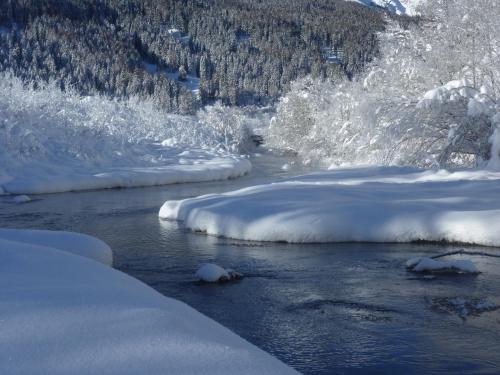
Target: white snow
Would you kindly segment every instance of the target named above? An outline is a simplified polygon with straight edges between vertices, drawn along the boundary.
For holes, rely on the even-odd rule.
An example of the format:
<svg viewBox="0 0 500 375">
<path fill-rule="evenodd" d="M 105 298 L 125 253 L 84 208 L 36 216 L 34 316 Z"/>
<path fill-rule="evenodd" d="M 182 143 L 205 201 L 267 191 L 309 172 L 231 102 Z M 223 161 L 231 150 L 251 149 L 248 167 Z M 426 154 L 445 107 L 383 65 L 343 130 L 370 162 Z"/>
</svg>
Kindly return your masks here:
<svg viewBox="0 0 500 375">
<path fill-rule="evenodd" d="M 31 198 L 27 195 L 17 195 L 13 197 L 12 200 L 13 203 L 17 203 L 21 204 L 22 203 L 26 203 L 31 201 Z M 0 190 L 0 194 L 2 194 L 3 191 Z"/>
<path fill-rule="evenodd" d="M 500 124 L 500 114 L 495 117 L 495 122 L 497 126 L 489 140 L 492 146 L 491 149 L 491 159 L 488 161 L 487 166 L 489 169 L 496 170 L 500 170 L 500 126 L 497 124 Z"/>
<path fill-rule="evenodd" d="M 0 281 L 1 289 L 0 308 L 2 312 L 0 322 L 0 373 L 12 375 L 72 374 L 77 375 L 98 374 L 102 375 L 173 374 L 291 374 L 296 372 L 261 350 L 253 346 L 230 331 L 181 302 L 165 297 L 137 280 L 94 261 L 27 241 L 19 242 L 24 236 L 14 236 L 16 240 L 0 239 Z M 59 243 L 73 244 L 62 239 Z"/>
<path fill-rule="evenodd" d="M 500 246 L 500 176 L 500 172 L 481 170 L 468 170 L 454 171 L 383 167 L 377 168 L 338 169 L 307 175 L 276 183 L 251 187 L 228 193 L 208 195 L 179 201 L 166 201 L 159 213 L 160 218 L 183 221 L 186 228 L 214 235 L 246 240 L 293 242 L 297 243 L 361 241 L 374 242 L 407 242 L 421 240 L 471 243 L 489 246 Z"/>
<path fill-rule="evenodd" d="M 447 101 L 451 101 L 455 100 L 459 97 L 474 99 L 478 93 L 473 87 L 472 83 L 471 83 L 466 79 L 457 80 L 451 81 L 446 84 L 430 90 L 425 93 L 419 103 L 420 106 L 425 105 L 438 105 L 443 103 Z"/>
<path fill-rule="evenodd" d="M 170 34 L 176 35 L 181 33 L 180 30 L 179 30 L 175 28 L 171 28 L 166 31 Z"/>
<path fill-rule="evenodd" d="M 156 64 L 146 63 L 148 62 L 143 62 L 144 69 L 151 74 L 163 74 L 169 78 L 170 80 L 174 81 L 183 86 L 194 94 L 197 94 L 199 91 L 199 85 L 200 79 L 196 76 L 191 74 L 187 74 L 185 81 L 179 80 L 179 74 L 176 72 L 172 72 L 165 69 L 160 69 Z"/>
<path fill-rule="evenodd" d="M 460 273 L 479 273 L 475 265 L 472 261 L 468 260 L 453 260 L 447 261 L 437 260 L 430 258 L 426 257 L 422 257 L 417 259 L 413 259 L 407 262 L 407 267 L 415 272 L 437 272 L 450 271 Z"/>
<path fill-rule="evenodd" d="M 247 159 L 229 155 L 221 157 L 206 152 L 204 157 L 200 156 L 205 152 L 197 152 L 195 157 L 178 154 L 169 158 L 172 164 L 154 166 L 134 167 L 108 168 L 98 171 L 85 169 L 77 170 L 73 169 L 69 166 L 61 166 L 56 173 L 52 174 L 45 169 L 36 169 L 28 166 L 16 171 L 17 176 L 3 184 L 2 188 L 8 193 L 15 194 L 39 194 L 71 191 L 125 187 L 153 186 L 157 185 L 218 180 L 233 178 L 241 176 L 249 172 L 252 164 Z"/>
<path fill-rule="evenodd" d="M 392 13 L 403 15 L 414 16 L 419 14 L 418 9 L 419 5 L 426 0 L 349 0 L 368 6 L 377 6 L 385 8 Z"/>
<path fill-rule="evenodd" d="M 113 261 L 113 256 L 111 248 L 104 242 L 94 237 L 83 234 L 71 232 L 42 230 L 10 229 L 0 228 L 0 241 L 4 241 L 33 245 L 39 247 L 46 247 L 63 251 L 88 258 L 109 266 L 111 266 Z"/>
<path fill-rule="evenodd" d="M 171 80 L 175 81 L 183 86 L 196 95 L 199 91 L 200 79 L 194 75 L 188 74 L 185 81 L 182 81 L 178 79 L 179 77 L 178 73 L 174 72 L 169 72 L 165 71 L 164 74 Z"/>
<path fill-rule="evenodd" d="M 229 279 L 229 275 L 228 271 L 221 267 L 215 264 L 208 263 L 201 266 L 196 273 L 195 276 L 199 280 L 212 283 L 217 282 L 222 278 L 226 278 Z"/>
<path fill-rule="evenodd" d="M 406 263 L 406 268 L 411 269 L 414 267 L 421 261 L 422 257 L 416 257 L 409 259 Z"/>
<path fill-rule="evenodd" d="M 234 151 L 239 141 L 230 137 L 231 132 L 223 126 L 216 127 L 193 116 L 181 116 L 163 113 L 147 102 L 119 102 L 100 97 L 84 97 L 68 92 L 63 94 L 57 87 L 51 86 L 36 91 L 25 88 L 19 80 L 2 75 L 0 79 L 0 163 L 0 194 L 39 194 L 78 190 L 159 185 L 175 183 L 215 180 L 237 177 L 249 172 L 251 165 L 249 161 Z M 234 129 L 233 134 L 240 134 L 239 129 Z"/>
<path fill-rule="evenodd" d="M 200 281 L 209 283 L 224 282 L 239 280 L 243 278 L 243 274 L 239 273 L 232 269 L 225 269 L 218 265 L 209 263 L 202 265 L 195 274 L 195 277 Z"/>
</svg>

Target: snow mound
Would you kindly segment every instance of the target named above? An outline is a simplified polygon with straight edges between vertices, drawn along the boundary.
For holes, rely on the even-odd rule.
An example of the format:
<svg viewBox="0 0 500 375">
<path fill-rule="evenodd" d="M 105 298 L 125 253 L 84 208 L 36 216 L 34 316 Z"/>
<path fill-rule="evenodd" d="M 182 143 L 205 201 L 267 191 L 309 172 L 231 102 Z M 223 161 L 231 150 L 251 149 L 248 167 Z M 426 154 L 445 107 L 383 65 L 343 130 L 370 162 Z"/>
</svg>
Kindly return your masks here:
<svg viewBox="0 0 500 375">
<path fill-rule="evenodd" d="M 237 280 L 242 279 L 243 275 L 233 270 L 229 269 L 227 270 L 215 264 L 208 263 L 201 266 L 196 273 L 195 276 L 199 281 L 207 282 L 208 283 L 225 282 L 233 280 Z"/>
<path fill-rule="evenodd" d="M 414 272 L 421 273 L 444 273 L 442 272 L 451 273 L 466 273 L 475 274 L 479 273 L 475 265 L 472 261 L 468 260 L 462 260 L 440 261 L 431 258 L 425 257 L 420 258 L 416 258 L 412 259 L 407 262 L 407 268 Z"/>
<path fill-rule="evenodd" d="M 188 228 L 214 235 L 244 240 L 293 242 L 297 243 L 362 241 L 369 242 L 408 242 L 421 240 L 469 243 L 490 246 L 500 246 L 500 232 L 494 223 L 500 222 L 500 173 L 480 170 L 464 171 L 424 170 L 405 168 L 385 168 L 338 169 L 303 176 L 287 181 L 251 187 L 223 194 L 214 194 L 178 201 L 166 201 L 158 213 L 161 219 L 180 220 Z"/>
<path fill-rule="evenodd" d="M 0 283 L 2 287 L 0 306 L 2 313 L 0 343 L 0 373 L 14 375 L 70 374 L 77 375 L 98 374 L 102 375 L 159 374 L 295 374 L 295 371 L 220 325 L 181 302 L 166 297 L 140 282 L 120 272 L 93 261 L 64 252 L 26 242 L 19 242 L 0 239 Z M 66 242 L 66 236 L 59 243 Z"/>
<path fill-rule="evenodd" d="M 43 170 L 20 169 L 19 176 L 2 185 L 5 192 L 13 194 L 41 194 L 71 191 L 133 187 L 140 187 L 182 183 L 220 180 L 239 177 L 248 173 L 251 169 L 251 163 L 248 159 L 228 155 L 219 158 L 216 154 L 197 152 L 198 158 L 194 157 L 188 158 L 181 154 L 177 154 L 177 161 L 169 165 L 137 167 L 128 167 L 105 169 L 100 171 L 84 170 L 76 172 L 68 168 L 63 168 L 55 174 L 50 174 Z"/>
<path fill-rule="evenodd" d="M 14 243 L 35 245 L 41 247 L 46 247 L 63 251 L 91 259 L 106 265 L 111 266 L 113 261 L 113 256 L 111 248 L 104 242 L 94 237 L 79 233 L 58 231 L 40 230 L 12 229 L 6 229 L 0 228 L 0 241 L 6 241 Z"/>
</svg>

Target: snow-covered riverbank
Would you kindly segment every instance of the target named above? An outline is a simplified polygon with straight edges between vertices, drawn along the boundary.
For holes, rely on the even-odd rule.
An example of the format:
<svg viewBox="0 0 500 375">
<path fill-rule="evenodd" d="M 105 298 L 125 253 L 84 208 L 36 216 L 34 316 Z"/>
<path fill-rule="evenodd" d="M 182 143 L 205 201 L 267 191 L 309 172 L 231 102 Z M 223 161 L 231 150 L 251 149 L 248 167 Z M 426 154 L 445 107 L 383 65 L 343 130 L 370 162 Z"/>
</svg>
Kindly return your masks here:
<svg viewBox="0 0 500 375">
<path fill-rule="evenodd" d="M 154 166 L 109 167 L 101 170 L 80 168 L 76 170 L 71 166 L 61 166 L 49 165 L 39 168 L 25 167 L 16 171 L 17 176 L 10 176 L 5 178 L 6 182 L 0 185 L 0 193 L 15 194 L 41 194 L 71 191 L 132 187 L 140 187 L 182 183 L 221 180 L 243 176 L 251 170 L 251 162 L 246 158 L 201 150 L 191 150 L 177 153 L 175 148 L 168 161 Z M 166 148 L 164 156 L 173 151 Z"/>
<path fill-rule="evenodd" d="M 421 240 L 469 243 L 490 246 L 500 246 L 500 232 L 498 224 L 500 220 L 500 173 L 483 170 L 474 170 L 450 172 L 443 170 L 423 170 L 407 168 L 359 168 L 333 170 L 311 174 L 276 183 L 251 187 L 223 194 L 216 194 L 178 201 L 167 201 L 160 210 L 159 216 L 163 219 L 181 220 L 187 228 L 215 235 L 245 240 L 299 242 L 408 242 Z"/>
<path fill-rule="evenodd" d="M 177 374 L 218 374 L 225 373 L 248 374 L 286 374 L 295 372 L 277 360 L 183 303 L 163 296 L 135 279 L 91 259 L 107 258 L 109 249 L 96 239 L 74 233 L 19 231 L 0 231 L 0 280 L 2 287 L 0 306 L 2 313 L 0 343 L 0 373 L 5 374 Z M 85 257 L 67 253 L 79 250 Z"/>
<path fill-rule="evenodd" d="M 163 112 L 151 103 L 138 101 L 133 99 L 120 101 L 98 96 L 81 96 L 49 85 L 37 90 L 28 89 L 17 79 L 2 75 L 0 81 L 0 194 L 36 194 L 95 189 L 148 186 L 189 182 L 211 181 L 238 177 L 250 172 L 251 164 L 247 158 L 240 155 L 240 148 L 244 149 L 251 140 L 242 116 L 237 110 L 226 110 L 219 106 L 202 111 L 196 116 L 182 116 Z"/>
</svg>

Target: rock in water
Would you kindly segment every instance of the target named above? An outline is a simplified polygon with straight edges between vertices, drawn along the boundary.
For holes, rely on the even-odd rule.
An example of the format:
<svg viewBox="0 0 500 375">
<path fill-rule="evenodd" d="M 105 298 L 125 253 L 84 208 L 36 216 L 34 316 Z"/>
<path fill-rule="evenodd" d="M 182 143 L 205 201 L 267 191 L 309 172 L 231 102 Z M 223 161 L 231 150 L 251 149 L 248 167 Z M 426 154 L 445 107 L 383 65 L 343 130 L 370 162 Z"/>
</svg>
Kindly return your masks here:
<svg viewBox="0 0 500 375">
<path fill-rule="evenodd" d="M 31 201 L 31 198 L 27 195 L 17 195 L 12 198 L 12 202 L 20 204 L 21 203 L 26 203 Z"/>
<path fill-rule="evenodd" d="M 196 273 L 195 276 L 199 281 L 210 283 L 222 283 L 242 279 L 243 275 L 231 269 L 227 270 L 215 264 L 208 263 L 201 266 Z"/>
</svg>

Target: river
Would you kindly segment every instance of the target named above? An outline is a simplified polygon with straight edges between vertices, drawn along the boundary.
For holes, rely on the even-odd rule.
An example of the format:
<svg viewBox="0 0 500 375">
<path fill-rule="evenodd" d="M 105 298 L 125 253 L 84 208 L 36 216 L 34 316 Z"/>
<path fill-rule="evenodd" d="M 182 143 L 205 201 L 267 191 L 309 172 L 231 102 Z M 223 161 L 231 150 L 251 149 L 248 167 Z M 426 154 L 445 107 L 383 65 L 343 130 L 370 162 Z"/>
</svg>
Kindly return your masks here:
<svg viewBox="0 0 500 375">
<path fill-rule="evenodd" d="M 0 198 L 0 227 L 70 230 L 90 234 L 107 242 L 114 250 L 114 267 L 139 279 L 164 294 L 183 301 L 305 374 L 500 374 L 500 310 L 486 312 L 472 309 L 468 305 L 486 302 L 500 305 L 500 259 L 473 257 L 483 274 L 475 276 L 439 276 L 433 279 L 414 275 L 406 271 L 404 262 L 414 256 L 434 254 L 461 248 L 452 245 L 420 244 L 377 244 L 357 243 L 301 245 L 245 242 L 218 238 L 186 231 L 180 223 L 159 221 L 157 212 L 164 201 L 229 190 L 271 181 L 302 172 L 297 170 L 283 171 L 280 167 L 288 160 L 278 157 L 263 156 L 253 159 L 254 169 L 249 176 L 230 181 L 43 195 L 26 204 L 10 204 L 7 197 Z M 203 262 L 212 262 L 243 273 L 246 278 L 236 283 L 220 285 L 202 285 L 194 282 L 194 272 Z"/>
</svg>

